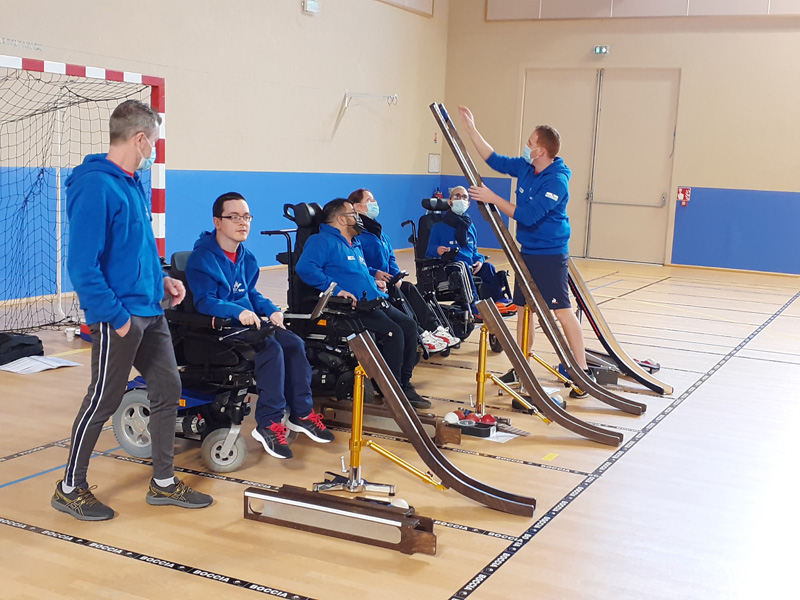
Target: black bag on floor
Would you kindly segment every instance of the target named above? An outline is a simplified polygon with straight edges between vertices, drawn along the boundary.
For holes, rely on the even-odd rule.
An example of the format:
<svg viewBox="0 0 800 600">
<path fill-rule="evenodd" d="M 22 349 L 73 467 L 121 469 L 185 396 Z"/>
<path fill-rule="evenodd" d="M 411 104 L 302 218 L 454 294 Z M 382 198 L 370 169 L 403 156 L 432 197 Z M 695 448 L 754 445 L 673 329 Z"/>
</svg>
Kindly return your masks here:
<svg viewBox="0 0 800 600">
<path fill-rule="evenodd" d="M 36 335 L 14 334 L 0 333 L 0 365 L 8 363 L 23 357 L 32 356 L 40 356 L 44 355 L 42 341 Z"/>
</svg>

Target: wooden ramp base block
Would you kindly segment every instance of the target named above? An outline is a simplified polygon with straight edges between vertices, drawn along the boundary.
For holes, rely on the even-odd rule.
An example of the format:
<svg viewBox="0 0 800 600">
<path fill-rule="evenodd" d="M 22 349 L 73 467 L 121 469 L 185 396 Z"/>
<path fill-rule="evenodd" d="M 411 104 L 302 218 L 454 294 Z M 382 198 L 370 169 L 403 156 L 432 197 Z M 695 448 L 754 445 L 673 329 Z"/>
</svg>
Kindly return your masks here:
<svg viewBox="0 0 800 600">
<path fill-rule="evenodd" d="M 413 507 L 403 508 L 392 506 L 382 502 L 359 498 L 346 498 L 313 492 L 292 485 L 283 485 L 278 491 L 249 487 L 244 492 L 244 518 L 395 550 L 408 554 L 421 553 L 435 555 L 437 541 L 433 529 L 433 519 L 415 514 Z"/>
</svg>

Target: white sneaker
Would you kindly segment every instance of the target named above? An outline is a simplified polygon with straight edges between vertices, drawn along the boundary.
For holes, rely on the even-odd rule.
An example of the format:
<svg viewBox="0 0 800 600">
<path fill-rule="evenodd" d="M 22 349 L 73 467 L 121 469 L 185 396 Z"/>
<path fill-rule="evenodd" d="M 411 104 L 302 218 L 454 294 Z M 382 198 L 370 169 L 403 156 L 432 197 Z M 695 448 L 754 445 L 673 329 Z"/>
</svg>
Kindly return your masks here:
<svg viewBox="0 0 800 600">
<path fill-rule="evenodd" d="M 440 325 L 433 333 L 434 336 L 442 340 L 450 347 L 457 345 L 462 341 L 459 338 L 453 335 L 446 329 Z"/>
<path fill-rule="evenodd" d="M 438 337 L 434 336 L 430 331 L 424 331 L 421 335 L 421 339 L 424 346 L 430 352 L 440 352 L 448 347 L 447 343 Z"/>
</svg>

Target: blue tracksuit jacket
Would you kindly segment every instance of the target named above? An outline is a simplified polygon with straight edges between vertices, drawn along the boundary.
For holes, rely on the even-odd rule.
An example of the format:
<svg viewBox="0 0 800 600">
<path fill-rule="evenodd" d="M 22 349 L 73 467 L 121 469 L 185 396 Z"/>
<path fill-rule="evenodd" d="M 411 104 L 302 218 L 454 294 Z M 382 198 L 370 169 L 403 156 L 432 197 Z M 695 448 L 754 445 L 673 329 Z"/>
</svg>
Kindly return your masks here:
<svg viewBox="0 0 800 600">
<path fill-rule="evenodd" d="M 258 315 L 268 317 L 280 309 L 256 289 L 259 273 L 259 268 L 254 255 L 240 243 L 236 263 L 232 262 L 224 253 L 217 242 L 215 232 L 203 232 L 195 243 L 194 249 L 187 262 L 186 271 L 187 282 L 193 295 L 195 308 L 200 313 L 222 318 L 237 319 L 243 310 L 250 310 Z"/>
<path fill-rule="evenodd" d="M 160 302 L 164 296 L 163 274 L 152 228 L 150 208 L 138 172 L 131 176 L 106 158 L 106 154 L 87 155 L 82 164 L 74 169 L 66 181 L 67 193 L 67 214 L 69 221 L 69 236 L 67 267 L 70 279 L 78 296 L 88 324 L 107 322 L 115 329 L 119 329 L 134 315 L 145 317 L 156 316 L 163 313 Z"/>
<path fill-rule="evenodd" d="M 547 255 L 558 254 L 569 254 L 570 225 L 566 210 L 569 197 L 569 182 L 571 171 L 558 156 L 552 164 L 539 173 L 535 172 L 533 166 L 520 157 L 512 158 L 494 153 L 485 161 L 494 170 L 517 178 L 516 197 L 516 207 L 513 217 L 517 222 L 517 237 L 523 253 Z"/>
<path fill-rule="evenodd" d="M 438 222 L 431 228 L 428 246 L 426 252 L 426 257 L 432 258 L 439 256 L 437 250 L 438 246 L 444 246 L 449 248 L 458 247 L 458 253 L 454 259 L 465 263 L 471 267 L 478 261 L 485 262 L 485 256 L 478 252 L 477 239 L 477 231 L 474 223 L 471 223 L 467 232 L 467 237 L 468 247 L 459 247 L 456 237 L 456 232 L 455 228 L 442 222 Z"/>
<path fill-rule="evenodd" d="M 334 295 L 343 290 L 352 294 L 361 301 L 365 294 L 368 301 L 379 297 L 386 298 L 387 294 L 379 290 L 372 275 L 370 275 L 361 247 L 358 236 L 353 239 L 352 246 L 337 229 L 327 224 L 321 224 L 319 233 L 308 238 L 296 266 L 296 272 L 303 281 L 314 288 L 325 291 L 333 281 L 337 284 Z"/>
</svg>

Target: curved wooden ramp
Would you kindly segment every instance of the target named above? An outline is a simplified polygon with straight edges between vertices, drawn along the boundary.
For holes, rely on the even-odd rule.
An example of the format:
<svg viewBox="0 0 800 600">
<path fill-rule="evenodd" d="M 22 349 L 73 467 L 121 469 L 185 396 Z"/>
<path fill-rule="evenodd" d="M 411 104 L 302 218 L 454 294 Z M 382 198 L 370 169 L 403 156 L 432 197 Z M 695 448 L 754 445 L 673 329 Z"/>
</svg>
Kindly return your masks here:
<svg viewBox="0 0 800 600">
<path fill-rule="evenodd" d="M 491 333 L 495 335 L 505 353 L 515 370 L 525 390 L 530 394 L 530 398 L 535 407 L 549 419 L 572 432 L 594 441 L 613 446 L 618 446 L 623 440 L 623 435 L 586 422 L 572 415 L 551 399 L 539 382 L 513 336 L 503 320 L 495 304 L 482 299 L 477 305 L 485 324 Z"/>
<path fill-rule="evenodd" d="M 536 504 L 535 498 L 518 495 L 495 488 L 473 478 L 462 472 L 445 458 L 439 449 L 423 430 L 423 426 L 396 379 L 389 369 L 372 338 L 365 331 L 348 339 L 350 347 L 369 377 L 375 380 L 383 393 L 385 402 L 404 434 L 428 468 L 449 488 L 488 507 L 507 513 L 528 517 L 533 515 Z"/>
<path fill-rule="evenodd" d="M 578 366 L 574 356 L 556 322 L 555 318 L 534 282 L 518 248 L 495 206 L 478 202 L 478 207 L 485 220 L 489 222 L 511 266 L 528 305 L 535 311 L 544 332 L 575 385 L 604 403 L 628 413 L 638 415 L 643 414 L 647 408 L 645 404 L 628 399 L 607 390 L 588 377 L 584 371 Z M 481 177 L 443 105 L 434 103 L 430 108 L 461 168 L 470 185 L 478 186 L 482 185 Z"/>
<path fill-rule="evenodd" d="M 586 316 L 596 336 L 601 343 L 612 360 L 624 374 L 659 394 L 666 395 L 672 394 L 673 387 L 663 383 L 641 368 L 622 348 L 614 336 L 576 266 L 570 257 L 569 262 L 569 281 L 570 287 L 581 309 Z"/>
</svg>

